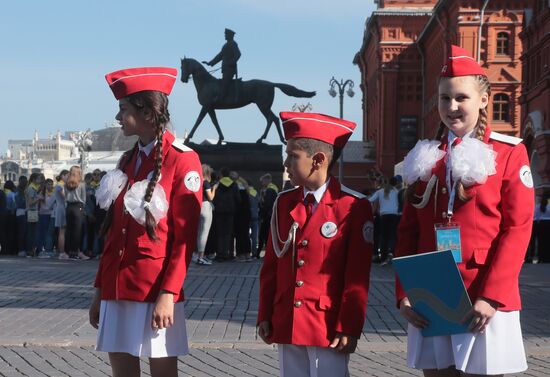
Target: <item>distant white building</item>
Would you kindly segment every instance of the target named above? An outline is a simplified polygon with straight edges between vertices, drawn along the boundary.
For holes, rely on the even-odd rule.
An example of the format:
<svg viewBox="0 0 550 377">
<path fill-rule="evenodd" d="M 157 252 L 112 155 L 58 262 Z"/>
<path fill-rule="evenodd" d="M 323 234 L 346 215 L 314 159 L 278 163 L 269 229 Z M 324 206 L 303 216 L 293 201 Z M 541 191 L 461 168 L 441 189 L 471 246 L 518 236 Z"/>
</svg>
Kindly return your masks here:
<svg viewBox="0 0 550 377">
<path fill-rule="evenodd" d="M 71 140 L 62 138 L 59 132 L 54 136 L 51 136 L 45 139 L 40 139 L 37 131 L 35 131 L 33 139 L 15 140 L 8 140 L 8 151 L 7 155 L 9 159 L 16 160 L 32 160 L 39 159 L 48 161 L 65 160 L 69 159 L 74 156 L 75 143 Z"/>
<path fill-rule="evenodd" d="M 66 132 L 63 137 L 58 131 L 56 135 L 41 140 L 36 130 L 32 139 L 14 140 L 8 140 L 8 151 L 5 158 L 0 159 L 0 180 L 3 184 L 7 180 L 17 181 L 20 175 L 29 176 L 33 172 L 43 173 L 46 178 L 54 178 L 64 169 L 69 170 L 71 166 L 76 165 L 81 166 L 79 153 L 73 140 L 73 132 Z M 88 153 L 85 173 L 91 172 L 96 169 L 107 171 L 115 168 L 123 153 L 134 145 L 137 139 L 136 137 L 124 137 L 119 127 L 109 127 L 92 132 L 92 149 Z"/>
</svg>

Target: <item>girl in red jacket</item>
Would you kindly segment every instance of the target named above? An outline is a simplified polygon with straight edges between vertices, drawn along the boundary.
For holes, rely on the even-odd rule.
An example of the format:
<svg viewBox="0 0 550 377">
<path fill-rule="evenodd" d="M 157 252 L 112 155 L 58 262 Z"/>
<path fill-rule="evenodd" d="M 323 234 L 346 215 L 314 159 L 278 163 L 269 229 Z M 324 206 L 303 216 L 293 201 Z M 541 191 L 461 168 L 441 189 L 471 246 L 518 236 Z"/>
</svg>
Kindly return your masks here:
<svg viewBox="0 0 550 377">
<path fill-rule="evenodd" d="M 533 212 L 533 185 L 526 150 L 520 139 L 492 132 L 487 122 L 487 107 L 490 95 L 490 83 L 484 71 L 468 52 L 458 46 L 452 46 L 452 53 L 442 71 L 439 83 L 439 113 L 442 120 L 436 140 L 420 140 L 404 161 L 405 180 L 409 185 L 408 198 L 399 229 L 396 256 L 416 254 L 437 250 L 435 230 L 442 224 L 458 224 L 461 247 L 455 259 L 473 306 L 463 321 L 469 324 L 470 332 L 448 336 L 423 337 L 420 331 L 428 322 L 414 311 L 399 282 L 397 282 L 397 301 L 402 314 L 408 322 L 408 366 L 424 370 L 424 376 L 498 375 L 521 372 L 527 368 L 521 332 L 519 313 L 521 308 L 518 279 L 531 232 Z"/>
<path fill-rule="evenodd" d="M 121 108 L 116 117 L 121 124 L 125 136 L 137 135 L 139 139 L 133 148 L 122 156 L 118 168 L 108 173 L 102 180 L 96 194 L 98 205 L 108 211 L 104 225 L 106 232 L 104 248 L 95 283 L 96 293 L 89 311 L 91 325 L 98 329 L 97 350 L 108 352 L 114 376 L 140 376 L 140 356 L 149 357 L 152 376 L 177 376 L 177 356 L 188 354 L 182 286 L 195 245 L 202 198 L 201 183 L 201 165 L 196 153 L 175 140 L 174 136 L 165 128 L 169 120 L 168 97 L 178 74 L 174 68 L 150 67 L 127 69 L 107 74 L 106 78 Z"/>
</svg>

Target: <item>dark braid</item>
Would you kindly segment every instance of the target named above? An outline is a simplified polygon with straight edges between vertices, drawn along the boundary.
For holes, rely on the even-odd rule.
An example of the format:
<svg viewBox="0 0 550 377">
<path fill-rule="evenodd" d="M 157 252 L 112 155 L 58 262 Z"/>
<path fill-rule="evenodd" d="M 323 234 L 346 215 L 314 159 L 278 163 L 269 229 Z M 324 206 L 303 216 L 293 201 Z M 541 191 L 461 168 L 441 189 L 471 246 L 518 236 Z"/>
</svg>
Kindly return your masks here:
<svg viewBox="0 0 550 377">
<path fill-rule="evenodd" d="M 143 112 L 145 120 L 151 124 L 155 129 L 157 144 L 155 147 L 156 153 L 156 160 L 155 169 L 152 178 L 148 184 L 144 198 L 145 203 L 150 203 L 153 193 L 160 176 L 162 164 L 162 154 L 163 156 L 162 145 L 163 135 L 166 125 L 170 120 L 170 115 L 168 111 L 168 99 L 166 95 L 158 91 L 142 91 L 130 95 L 125 98 L 139 110 Z M 151 240 L 158 240 L 155 230 L 156 226 L 156 222 L 149 209 L 145 207 L 146 218 L 145 227 L 148 235 Z M 133 149 L 125 153 L 126 158 L 123 157 L 123 165 L 120 170 L 124 170 L 128 164 L 132 159 L 138 148 L 137 141 Z M 102 228 L 102 234 L 106 234 L 111 224 L 112 219 L 113 205 L 111 205 L 108 212 Z"/>
<path fill-rule="evenodd" d="M 124 171 L 132 159 L 138 148 L 138 142 L 136 142 L 133 147 L 133 148 L 125 152 L 122 157 L 117 167 L 121 170 Z M 112 223 L 114 202 L 113 201 L 107 211 L 106 215 L 102 224 L 100 228 L 100 235 L 105 237 Z"/>
<path fill-rule="evenodd" d="M 150 202 L 161 173 L 163 149 L 162 143 L 163 139 L 163 135 L 166 125 L 170 120 L 170 115 L 168 109 L 168 99 L 165 94 L 157 91 L 144 91 L 129 95 L 128 101 L 138 108 L 143 110 L 146 120 L 155 127 L 155 130 L 157 143 L 155 147 L 156 153 L 155 157 L 156 159 L 155 167 L 152 178 L 149 182 L 143 199 L 146 205 L 145 212 L 146 216 L 145 227 L 148 235 L 151 240 L 158 240 L 155 230 L 156 226 L 156 222 L 152 214 L 147 206 Z"/>
<path fill-rule="evenodd" d="M 155 167 L 152 178 L 149 182 L 145 193 L 144 200 L 145 203 L 150 203 L 154 190 L 159 179 L 162 165 L 162 145 L 164 126 L 163 124 L 157 124 L 156 137 L 157 141 L 156 150 L 156 154 Z M 145 208 L 146 217 L 146 221 L 145 225 L 146 229 L 148 235 L 151 240 L 158 240 L 155 230 L 156 226 L 156 222 L 154 217 L 148 207 Z"/>
</svg>

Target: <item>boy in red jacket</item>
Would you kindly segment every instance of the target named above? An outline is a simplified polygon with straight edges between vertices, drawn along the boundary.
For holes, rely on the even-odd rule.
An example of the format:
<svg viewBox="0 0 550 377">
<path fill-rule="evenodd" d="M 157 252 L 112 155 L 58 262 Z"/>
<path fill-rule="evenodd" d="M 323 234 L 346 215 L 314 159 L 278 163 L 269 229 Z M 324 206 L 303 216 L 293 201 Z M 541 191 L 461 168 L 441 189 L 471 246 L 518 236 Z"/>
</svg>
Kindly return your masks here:
<svg viewBox="0 0 550 377">
<path fill-rule="evenodd" d="M 258 334 L 265 342 L 278 344 L 281 376 L 347 376 L 349 356 L 354 351 L 362 331 L 366 310 L 372 249 L 373 224 L 370 203 L 364 196 L 343 186 L 328 172 L 355 128 L 355 123 L 320 114 L 284 112 L 280 114 L 287 142 L 285 166 L 292 184 L 298 187 L 281 193 L 274 204 L 270 235 L 260 276 L 260 297 L 258 323 Z"/>
</svg>

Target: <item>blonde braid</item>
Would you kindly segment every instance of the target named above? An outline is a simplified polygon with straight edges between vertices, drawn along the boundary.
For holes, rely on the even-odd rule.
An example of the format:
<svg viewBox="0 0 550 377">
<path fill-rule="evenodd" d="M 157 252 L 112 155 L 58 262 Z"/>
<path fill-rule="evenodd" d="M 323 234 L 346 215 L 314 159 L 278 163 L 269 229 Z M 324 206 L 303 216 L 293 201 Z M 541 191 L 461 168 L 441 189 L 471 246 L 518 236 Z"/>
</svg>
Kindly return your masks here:
<svg viewBox="0 0 550 377">
<path fill-rule="evenodd" d="M 475 138 L 483 142 L 486 131 L 488 120 L 488 114 L 486 108 L 479 108 L 479 115 L 478 120 L 476 128 Z M 489 97 L 491 93 L 490 83 L 487 77 L 482 75 L 475 75 L 474 78 L 478 85 L 480 93 L 481 94 L 487 93 Z M 472 196 L 468 195 L 464 186 L 460 180 L 457 185 L 457 196 L 463 203 L 467 202 L 471 200 Z"/>
</svg>

